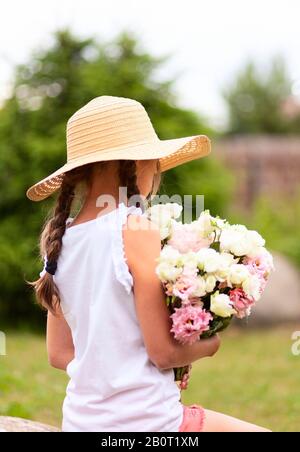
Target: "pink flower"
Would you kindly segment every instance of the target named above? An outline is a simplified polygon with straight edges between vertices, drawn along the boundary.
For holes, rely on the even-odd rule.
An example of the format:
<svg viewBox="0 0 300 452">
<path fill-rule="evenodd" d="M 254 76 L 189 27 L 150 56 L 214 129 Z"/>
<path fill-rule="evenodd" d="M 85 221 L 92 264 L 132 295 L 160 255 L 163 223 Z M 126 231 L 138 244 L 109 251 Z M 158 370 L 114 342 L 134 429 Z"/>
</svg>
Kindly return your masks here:
<svg viewBox="0 0 300 452">
<path fill-rule="evenodd" d="M 260 259 L 260 257 L 252 258 L 248 257 L 244 258 L 243 262 L 249 270 L 250 274 L 255 275 L 259 278 L 260 284 L 260 285 L 259 291 L 261 295 L 264 291 L 267 283 L 267 279 L 271 269 L 270 268 L 268 264 L 263 260 Z"/>
<path fill-rule="evenodd" d="M 166 295 L 169 296 L 173 296 L 173 284 L 169 282 L 164 285 Z"/>
<path fill-rule="evenodd" d="M 251 257 L 245 257 L 242 262 L 246 265 L 249 270 L 251 274 L 255 274 L 259 276 L 261 278 L 267 279 L 267 276 L 268 278 L 270 271 L 274 269 L 272 256 L 271 255 L 268 251 L 264 249 L 257 256 Z"/>
<path fill-rule="evenodd" d="M 229 296 L 234 308 L 237 312 L 237 317 L 241 319 L 245 317 L 249 314 L 249 310 L 254 304 L 254 300 L 246 295 L 242 288 L 235 288 L 229 292 Z"/>
<path fill-rule="evenodd" d="M 181 227 L 175 226 L 171 238 L 167 243 L 176 249 L 181 253 L 186 253 L 190 251 L 196 252 L 203 248 L 207 248 L 211 245 L 211 240 L 204 238 L 200 237 L 199 232 L 195 230 L 191 229 L 190 224 L 184 224 L 179 226 Z"/>
<path fill-rule="evenodd" d="M 267 284 L 267 279 L 263 277 L 261 277 L 260 280 L 260 293 L 262 294 L 264 291 Z"/>
<path fill-rule="evenodd" d="M 171 330 L 174 335 L 175 339 L 184 344 L 191 344 L 197 341 L 198 338 L 201 334 L 209 329 L 209 323 L 213 318 L 211 314 L 203 309 L 200 305 L 196 306 L 189 305 L 179 308 L 175 308 L 175 312 L 171 316 L 173 324 Z"/>
<path fill-rule="evenodd" d="M 197 285 L 197 276 L 194 272 L 190 272 L 186 271 L 181 275 L 173 285 L 172 290 L 172 295 L 174 295 L 181 299 L 183 302 L 188 300 L 189 297 L 194 293 L 198 286 Z"/>
</svg>

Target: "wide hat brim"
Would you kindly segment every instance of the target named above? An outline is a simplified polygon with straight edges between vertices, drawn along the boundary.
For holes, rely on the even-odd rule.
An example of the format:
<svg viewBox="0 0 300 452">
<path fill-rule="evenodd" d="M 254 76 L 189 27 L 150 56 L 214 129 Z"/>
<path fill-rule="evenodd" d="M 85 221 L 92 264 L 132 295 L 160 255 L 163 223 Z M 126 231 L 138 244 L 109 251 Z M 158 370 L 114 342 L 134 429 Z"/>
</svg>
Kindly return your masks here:
<svg viewBox="0 0 300 452">
<path fill-rule="evenodd" d="M 97 149 L 90 153 L 72 160 L 61 167 L 53 173 L 29 188 L 26 193 L 27 197 L 33 201 L 40 201 L 46 198 L 60 188 L 65 173 L 83 165 L 96 162 L 114 160 L 144 160 L 159 159 L 161 171 L 163 172 L 170 169 L 187 162 L 207 156 L 211 150 L 211 143 L 208 137 L 204 135 L 197 135 L 187 137 L 165 140 L 156 140 L 152 142 L 142 143 L 136 145 L 119 148 L 113 148 L 97 151 Z"/>
</svg>

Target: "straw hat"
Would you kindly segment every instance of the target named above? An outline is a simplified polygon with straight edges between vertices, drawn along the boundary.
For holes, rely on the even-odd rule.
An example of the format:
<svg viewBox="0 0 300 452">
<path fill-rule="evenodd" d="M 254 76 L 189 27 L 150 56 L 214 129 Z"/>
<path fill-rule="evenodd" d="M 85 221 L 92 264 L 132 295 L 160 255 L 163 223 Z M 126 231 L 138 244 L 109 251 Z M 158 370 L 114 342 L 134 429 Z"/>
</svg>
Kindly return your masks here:
<svg viewBox="0 0 300 452">
<path fill-rule="evenodd" d="M 29 188 L 26 193 L 29 199 L 36 201 L 45 199 L 60 187 L 65 173 L 75 168 L 89 163 L 112 160 L 138 160 L 159 159 L 162 172 L 167 170 L 183 163 L 206 156 L 210 151 L 210 140 L 204 135 L 198 135 L 166 140 L 159 140 L 148 115 L 141 103 L 133 99 L 105 95 L 93 99 L 73 114 L 67 122 L 67 163 L 53 173 Z"/>
</svg>

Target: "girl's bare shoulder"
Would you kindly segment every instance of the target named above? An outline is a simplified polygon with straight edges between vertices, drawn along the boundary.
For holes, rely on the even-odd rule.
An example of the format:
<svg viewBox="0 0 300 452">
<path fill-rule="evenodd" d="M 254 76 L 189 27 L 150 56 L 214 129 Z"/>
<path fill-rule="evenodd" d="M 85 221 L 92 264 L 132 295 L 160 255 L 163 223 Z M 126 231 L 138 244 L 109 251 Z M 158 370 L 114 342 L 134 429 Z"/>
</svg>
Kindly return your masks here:
<svg viewBox="0 0 300 452">
<path fill-rule="evenodd" d="M 126 253 L 130 259 L 138 255 L 140 259 L 143 255 L 146 259 L 151 256 L 159 254 L 161 245 L 159 229 L 157 225 L 145 217 L 140 215 L 135 215 L 133 214 L 128 216 L 127 221 L 124 226 L 123 231 L 124 241 Z"/>
</svg>

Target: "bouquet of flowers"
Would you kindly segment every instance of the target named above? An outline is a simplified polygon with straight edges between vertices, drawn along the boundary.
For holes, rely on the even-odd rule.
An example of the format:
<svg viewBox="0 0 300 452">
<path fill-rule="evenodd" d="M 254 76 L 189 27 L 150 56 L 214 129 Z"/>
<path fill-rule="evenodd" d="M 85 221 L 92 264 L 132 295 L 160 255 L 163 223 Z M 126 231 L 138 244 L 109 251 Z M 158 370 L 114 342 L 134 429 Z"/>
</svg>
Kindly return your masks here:
<svg viewBox="0 0 300 452">
<path fill-rule="evenodd" d="M 153 205 L 146 212 L 147 217 L 159 226 L 162 244 L 161 252 L 156 270 L 165 290 L 166 300 L 172 321 L 171 331 L 176 339 L 183 344 L 190 344 L 203 338 L 207 338 L 225 329 L 230 323 L 234 317 L 241 319 L 250 315 L 255 303 L 259 301 L 264 290 L 270 273 L 274 269 L 272 255 L 265 249 L 265 240 L 255 231 L 249 230 L 243 225 L 230 225 L 226 220 L 211 216 L 208 210 L 202 212 L 197 220 L 185 224 L 179 221 L 183 207 L 174 203 Z M 185 389 L 187 385 L 187 379 L 191 366 L 174 369 L 175 375 L 175 380 L 180 382 L 181 389 Z"/>
</svg>

